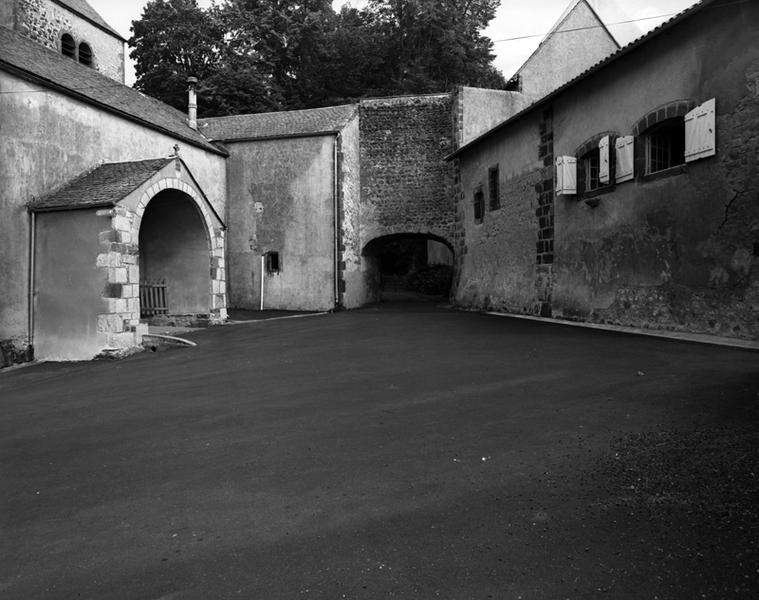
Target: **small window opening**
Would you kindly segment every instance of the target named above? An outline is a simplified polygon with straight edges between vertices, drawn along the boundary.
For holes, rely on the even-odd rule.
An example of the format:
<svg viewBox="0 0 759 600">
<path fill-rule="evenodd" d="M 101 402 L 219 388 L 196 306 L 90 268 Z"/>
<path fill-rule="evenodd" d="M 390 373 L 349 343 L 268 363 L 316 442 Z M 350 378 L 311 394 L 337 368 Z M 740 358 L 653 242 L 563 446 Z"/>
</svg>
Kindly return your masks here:
<svg viewBox="0 0 759 600">
<path fill-rule="evenodd" d="M 86 66 L 91 67 L 93 63 L 93 55 L 91 47 L 87 44 L 83 42 L 84 43 L 80 43 L 78 51 L 78 59 L 80 63 Z"/>
<path fill-rule="evenodd" d="M 279 273 L 281 269 L 279 253 L 277 252 L 269 252 L 265 254 L 266 271 L 268 274 L 272 274 Z"/>
<path fill-rule="evenodd" d="M 599 169 L 600 165 L 600 155 L 599 148 L 597 147 L 592 150 L 581 157 L 579 161 L 579 165 L 578 174 L 579 178 L 578 185 L 578 191 L 583 192 L 592 192 L 600 187 Z"/>
<path fill-rule="evenodd" d="M 484 213 L 484 195 L 482 190 L 477 190 L 474 195 L 473 208 L 474 206 L 474 219 L 476 223 L 480 223 L 483 221 Z"/>
<path fill-rule="evenodd" d="M 490 168 L 488 173 L 489 193 L 489 209 L 492 211 L 500 208 L 499 172 L 499 166 L 497 165 Z"/>
<path fill-rule="evenodd" d="M 73 37 L 69 34 L 63 34 L 61 38 L 61 51 L 63 55 L 71 58 L 75 58 L 76 54 L 76 45 Z"/>
<path fill-rule="evenodd" d="M 650 174 L 665 170 L 685 163 L 684 153 L 685 149 L 685 132 L 684 119 L 681 117 L 661 122 L 645 133 L 646 150 L 646 173 Z"/>
</svg>

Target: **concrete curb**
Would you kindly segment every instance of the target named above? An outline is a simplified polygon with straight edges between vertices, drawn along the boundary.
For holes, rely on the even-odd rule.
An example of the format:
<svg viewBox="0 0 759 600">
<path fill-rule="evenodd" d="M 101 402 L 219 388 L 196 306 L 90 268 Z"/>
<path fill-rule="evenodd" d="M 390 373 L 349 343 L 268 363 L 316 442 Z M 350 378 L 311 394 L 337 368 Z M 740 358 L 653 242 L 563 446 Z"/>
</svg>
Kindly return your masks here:
<svg viewBox="0 0 759 600">
<path fill-rule="evenodd" d="M 241 325 L 275 321 L 319 316 L 330 314 L 330 312 L 326 311 L 324 312 L 310 313 L 304 314 L 292 315 L 251 320 L 239 321 L 227 321 L 222 325 L 225 326 Z"/>
<path fill-rule="evenodd" d="M 155 334 L 149 333 L 142 336 L 144 344 L 145 338 L 154 338 L 160 341 L 166 341 L 189 346 L 194 347 L 198 345 L 196 343 L 186 339 L 174 336 L 161 334 Z"/>
<path fill-rule="evenodd" d="M 577 327 L 623 333 L 676 340 L 755 351 L 759 351 L 759 342 L 721 337 L 711 335 L 669 331 L 661 331 L 630 327 L 570 321 L 551 318 L 485 311 L 484 314 L 494 316 L 541 322 L 552 324 Z"/>
</svg>

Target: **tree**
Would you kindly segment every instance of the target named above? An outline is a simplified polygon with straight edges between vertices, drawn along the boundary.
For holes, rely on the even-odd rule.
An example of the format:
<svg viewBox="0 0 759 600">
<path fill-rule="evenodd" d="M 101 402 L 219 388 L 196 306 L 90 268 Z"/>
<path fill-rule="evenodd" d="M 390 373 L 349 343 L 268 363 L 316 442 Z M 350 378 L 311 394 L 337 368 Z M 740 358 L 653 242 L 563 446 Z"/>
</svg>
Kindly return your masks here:
<svg viewBox="0 0 759 600">
<path fill-rule="evenodd" d="M 386 82 L 391 93 L 417 93 L 446 91 L 458 85 L 469 85 L 483 87 L 502 87 L 506 84 L 501 74 L 492 67 L 492 41 L 480 34 L 494 16 L 500 0 L 370 0 L 367 10 L 374 16 L 374 25 L 386 41 Z"/>
<path fill-rule="evenodd" d="M 371 0 L 363 10 L 345 7 L 336 15 L 329 0 L 227 0 L 204 11 L 195 0 L 151 0 L 144 10 L 141 20 L 133 22 L 132 56 L 137 62 L 137 89 L 182 109 L 186 106 L 186 78 L 191 75 L 199 78 L 199 113 L 208 116 L 315 107 L 353 101 L 361 97 L 448 91 L 458 85 L 502 88 L 506 82 L 493 65 L 492 42 L 480 34 L 493 17 L 500 0 Z"/>
<path fill-rule="evenodd" d="M 224 29 L 216 10 L 204 10 L 198 7 L 196 0 L 152 0 L 144 7 L 141 19 L 132 23 L 132 36 L 128 42 L 133 49 L 129 55 L 135 60 L 136 81 L 135 88 L 183 111 L 187 102 L 187 78 L 192 75 L 204 81 L 217 71 L 221 62 L 220 50 L 223 46 Z"/>
</svg>

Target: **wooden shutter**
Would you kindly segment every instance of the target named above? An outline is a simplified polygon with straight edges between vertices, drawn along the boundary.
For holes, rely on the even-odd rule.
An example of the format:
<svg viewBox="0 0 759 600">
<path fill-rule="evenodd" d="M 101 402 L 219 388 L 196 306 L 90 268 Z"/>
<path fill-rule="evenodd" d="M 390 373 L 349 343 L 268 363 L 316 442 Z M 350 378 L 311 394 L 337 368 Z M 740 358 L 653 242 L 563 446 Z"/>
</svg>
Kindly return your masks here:
<svg viewBox="0 0 759 600">
<path fill-rule="evenodd" d="M 716 104 L 715 99 L 710 99 L 685 115 L 685 161 L 690 162 L 716 154 L 716 119 L 715 112 Z"/>
<path fill-rule="evenodd" d="M 577 185 L 576 158 L 572 156 L 559 156 L 556 160 L 556 195 L 573 195 L 577 193 Z"/>
<path fill-rule="evenodd" d="M 610 184 L 610 136 L 604 136 L 599 142 L 599 180 L 600 184 Z"/>
<path fill-rule="evenodd" d="M 616 183 L 621 183 L 627 181 L 632 180 L 634 176 L 634 136 L 624 136 L 616 139 L 615 145 L 616 167 L 616 175 L 615 179 Z"/>
</svg>

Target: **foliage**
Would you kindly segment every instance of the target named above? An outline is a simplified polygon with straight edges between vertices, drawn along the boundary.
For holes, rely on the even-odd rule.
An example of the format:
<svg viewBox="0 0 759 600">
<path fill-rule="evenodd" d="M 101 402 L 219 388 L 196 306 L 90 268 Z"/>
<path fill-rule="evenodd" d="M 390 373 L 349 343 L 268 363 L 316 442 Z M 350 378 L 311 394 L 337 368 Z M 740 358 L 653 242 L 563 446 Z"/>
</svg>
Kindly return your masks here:
<svg viewBox="0 0 759 600">
<path fill-rule="evenodd" d="M 219 67 L 221 61 L 220 50 L 223 44 L 224 29 L 215 10 L 204 10 L 198 7 L 196 0 L 152 0 L 144 7 L 141 19 L 132 23 L 133 34 L 128 43 L 133 49 L 129 55 L 135 60 L 136 88 L 177 108 L 185 109 L 187 100 L 187 76 L 195 76 L 204 81 L 210 79 Z"/>
<path fill-rule="evenodd" d="M 502 88 L 506 82 L 493 65 L 492 42 L 479 34 L 493 17 L 500 0 L 372 0 L 361 10 L 346 6 L 335 14 L 329 0 L 227 0 L 206 10 L 199 8 L 196 0 L 150 0 L 140 20 L 133 22 L 132 56 L 137 62 L 137 89 L 183 109 L 186 102 L 186 78 L 191 75 L 199 78 L 199 112 L 204 116 L 316 107 L 353 101 L 361 97 L 448 91 L 458 85 Z"/>
</svg>

